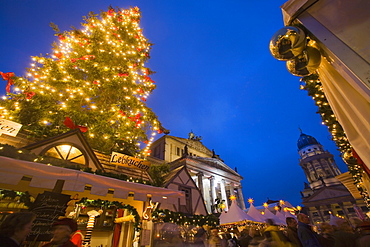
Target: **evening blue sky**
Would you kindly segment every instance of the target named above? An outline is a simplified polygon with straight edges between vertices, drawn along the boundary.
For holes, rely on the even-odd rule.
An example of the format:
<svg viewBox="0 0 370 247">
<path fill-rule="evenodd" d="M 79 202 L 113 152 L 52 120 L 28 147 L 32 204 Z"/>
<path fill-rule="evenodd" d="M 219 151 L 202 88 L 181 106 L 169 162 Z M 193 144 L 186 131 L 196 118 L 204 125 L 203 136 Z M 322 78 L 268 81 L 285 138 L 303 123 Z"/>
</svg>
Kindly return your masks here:
<svg viewBox="0 0 370 247">
<path fill-rule="evenodd" d="M 299 89 L 300 78 L 292 75 L 286 70 L 285 63 L 274 59 L 269 52 L 268 46 L 271 36 L 284 26 L 280 7 L 286 0 L 251 1 L 247 0 L 123 0 L 119 1 L 113 0 L 0 0 L 0 72 L 14 72 L 19 76 L 24 75 L 31 62 L 30 56 L 49 53 L 52 42 L 57 40 L 48 23 L 53 22 L 62 30 L 70 30 L 71 25 L 79 28 L 83 17 L 91 11 L 107 10 L 109 5 L 122 8 L 138 6 L 142 12 L 141 26 L 144 35 L 153 45 L 148 66 L 157 73 L 151 77 L 156 81 L 157 88 L 148 99 L 147 103 L 158 116 L 164 127 L 171 131 L 170 135 L 187 138 L 190 131 L 203 138 L 202 143 L 217 154 L 232 168 L 237 167 L 238 171 L 244 178 L 242 182 L 245 199 L 253 198 L 256 205 L 260 205 L 268 199 L 286 200 L 295 205 L 301 204 L 300 192 L 303 188 L 303 182 L 307 181 L 299 164 L 299 156 L 297 152 L 297 141 L 300 135 L 299 126 L 305 134 L 314 136 L 334 157 L 342 172 L 348 171 L 341 159 L 337 148 L 331 140 L 326 126 L 322 125 L 313 100 L 303 91 Z M 0 94 L 4 96 L 6 82 L 0 80 Z"/>
</svg>

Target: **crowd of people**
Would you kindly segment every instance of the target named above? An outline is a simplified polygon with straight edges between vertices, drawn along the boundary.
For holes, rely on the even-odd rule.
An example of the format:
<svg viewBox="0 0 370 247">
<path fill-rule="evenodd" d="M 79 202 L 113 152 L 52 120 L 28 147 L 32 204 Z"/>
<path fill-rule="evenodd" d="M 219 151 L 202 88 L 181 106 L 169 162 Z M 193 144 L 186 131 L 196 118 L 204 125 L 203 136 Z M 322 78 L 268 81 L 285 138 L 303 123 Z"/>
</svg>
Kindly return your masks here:
<svg viewBox="0 0 370 247">
<path fill-rule="evenodd" d="M 0 226 L 0 247 L 20 247 L 30 233 L 31 232 L 33 223 L 36 218 L 36 214 L 29 212 L 21 212 L 17 213 L 14 213 L 7 216 Z M 77 223 L 75 220 L 68 218 L 61 218 L 53 222 L 52 226 L 52 231 L 53 235 L 51 240 L 47 243 L 43 244 L 42 247 L 81 247 L 82 240 L 79 234 L 74 234 L 78 231 L 77 227 Z"/>
<path fill-rule="evenodd" d="M 273 220 L 269 219 L 264 227 L 258 226 L 246 228 L 240 232 L 226 231 L 224 232 L 216 228 L 210 230 L 208 234 L 204 231 L 199 235 L 198 242 L 193 243 L 191 247 L 370 247 L 370 221 L 362 221 L 353 219 L 349 222 L 343 219 L 338 221 L 333 225 L 325 222 L 320 224 L 315 232 L 311 225 L 309 217 L 303 213 L 299 213 L 296 218 L 288 217 L 286 219 L 287 228 L 281 229 L 274 224 Z M 0 226 L 0 247 L 20 247 L 28 235 L 31 231 L 33 222 L 36 218 L 35 214 L 31 212 L 21 212 L 8 215 Z M 80 247 L 82 242 L 81 234 L 74 234 L 79 231 L 77 229 L 77 222 L 69 218 L 63 218 L 55 221 L 52 225 L 53 236 L 50 242 L 43 245 L 42 247 Z M 176 247 L 185 246 L 180 241 L 175 245 Z"/>
<path fill-rule="evenodd" d="M 292 217 L 286 217 L 287 228 L 280 229 L 272 220 L 267 220 L 265 227 L 261 228 L 252 227 L 246 228 L 241 233 L 234 233 L 234 239 L 231 243 L 228 239 L 227 234 L 223 234 L 214 229 L 208 242 L 208 247 L 370 247 L 370 221 L 362 221 L 354 219 L 349 222 L 343 219 L 339 220 L 333 225 L 326 222 L 322 223 L 314 230 L 309 218 L 306 214 L 302 213 L 297 215 L 297 219 Z"/>
</svg>

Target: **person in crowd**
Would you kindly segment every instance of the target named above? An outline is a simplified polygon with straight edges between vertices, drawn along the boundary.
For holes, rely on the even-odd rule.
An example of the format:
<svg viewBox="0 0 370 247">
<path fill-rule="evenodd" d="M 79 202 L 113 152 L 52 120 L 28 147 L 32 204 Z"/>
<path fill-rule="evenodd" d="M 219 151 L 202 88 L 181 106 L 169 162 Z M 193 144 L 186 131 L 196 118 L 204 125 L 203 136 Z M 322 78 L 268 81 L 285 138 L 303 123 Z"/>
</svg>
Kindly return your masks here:
<svg viewBox="0 0 370 247">
<path fill-rule="evenodd" d="M 194 236 L 194 243 L 190 246 L 197 247 L 205 247 L 205 244 L 204 244 L 206 236 L 206 231 L 202 227 L 198 229 Z"/>
<path fill-rule="evenodd" d="M 210 234 L 210 236 L 208 240 L 208 247 L 227 247 L 227 241 L 225 239 L 221 239 L 218 233 L 218 229 L 214 228 L 215 229 L 211 229 Z"/>
<path fill-rule="evenodd" d="M 364 221 L 364 222 L 358 225 L 359 233 L 360 234 L 357 240 L 357 247 L 370 247 L 370 221 Z"/>
<path fill-rule="evenodd" d="M 18 213 L 14 213 L 7 216 L 6 217 L 0 226 L 0 247 L 19 247 L 26 238 L 31 231 L 33 222 L 36 218 L 36 214 L 29 212 L 20 212 Z"/>
<path fill-rule="evenodd" d="M 232 238 L 235 242 L 237 247 L 241 247 L 240 246 L 239 244 L 240 232 L 236 230 L 236 231 L 233 232 L 233 234 Z"/>
<path fill-rule="evenodd" d="M 280 231 L 277 225 L 275 225 L 274 221 L 271 219 L 267 219 L 266 223 L 268 227 L 264 230 L 264 234 L 265 238 L 261 243 L 259 246 L 278 246 L 285 247 L 285 246 L 289 247 L 294 246 L 288 240 L 286 236 L 284 235 L 282 231 Z"/>
<path fill-rule="evenodd" d="M 298 223 L 296 219 L 292 217 L 288 217 L 286 218 L 287 230 L 286 235 L 289 241 L 294 244 L 298 247 L 302 247 L 302 245 L 298 237 Z"/>
<path fill-rule="evenodd" d="M 356 237 L 352 228 L 350 224 L 346 220 L 342 220 L 338 225 L 338 230 L 333 233 L 333 235 L 335 242 L 334 246 L 337 247 L 355 247 L 356 245 Z"/>
<path fill-rule="evenodd" d="M 349 217 L 349 222 L 352 227 L 353 231 L 355 235 L 356 239 L 360 237 L 360 230 L 359 225 L 360 225 L 364 222 L 357 217 L 351 217 L 350 219 Z"/>
<path fill-rule="evenodd" d="M 55 221 L 52 225 L 53 238 L 50 242 L 42 246 L 43 247 L 76 247 L 76 245 L 71 242 L 71 235 L 75 232 L 77 231 L 77 222 L 74 220 L 70 218 L 63 218 Z"/>
<path fill-rule="evenodd" d="M 84 236 L 81 231 L 82 230 L 78 230 L 72 234 L 71 238 L 71 242 L 77 246 L 78 247 L 82 247 L 82 243 L 83 243 Z"/>
<path fill-rule="evenodd" d="M 235 241 L 232 237 L 230 233 L 226 233 L 225 235 L 227 242 L 227 247 L 237 247 L 237 245 Z"/>
<path fill-rule="evenodd" d="M 335 241 L 334 236 L 333 238 L 334 228 L 329 224 L 330 223 L 324 222 L 319 225 L 320 234 L 319 235 L 319 240 L 323 247 L 334 247 Z"/>
<path fill-rule="evenodd" d="M 239 246 L 242 247 L 248 247 L 249 243 L 250 242 L 252 238 L 249 234 L 249 229 L 247 228 L 245 229 L 244 229 L 240 232 L 240 236 L 238 240 Z"/>
<path fill-rule="evenodd" d="M 273 243 L 272 241 L 271 234 L 268 232 L 263 231 L 263 233 L 264 239 L 257 245 L 255 246 L 262 247 L 273 247 Z"/>
<path fill-rule="evenodd" d="M 298 237 L 303 247 L 322 247 L 322 246 L 319 241 L 318 238 L 317 234 L 313 231 L 310 225 L 310 221 L 309 217 L 305 214 L 301 213 L 297 215 L 298 221 L 298 229 L 297 234 L 298 232 Z"/>
<path fill-rule="evenodd" d="M 248 247 L 255 247 L 259 245 L 264 239 L 264 238 L 261 233 L 259 229 L 254 227 L 251 227 L 249 230 L 249 235 L 251 239 L 249 243 Z"/>
</svg>

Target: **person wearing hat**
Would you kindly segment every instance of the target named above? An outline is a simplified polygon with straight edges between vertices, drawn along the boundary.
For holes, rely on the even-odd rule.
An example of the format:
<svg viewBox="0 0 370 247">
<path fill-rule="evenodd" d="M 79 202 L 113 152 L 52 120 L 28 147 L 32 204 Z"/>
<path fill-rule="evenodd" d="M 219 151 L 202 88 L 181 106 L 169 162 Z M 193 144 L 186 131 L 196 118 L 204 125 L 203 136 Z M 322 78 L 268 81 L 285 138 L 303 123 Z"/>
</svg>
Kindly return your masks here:
<svg viewBox="0 0 370 247">
<path fill-rule="evenodd" d="M 43 247 L 75 247 L 77 246 L 70 241 L 71 235 L 73 233 L 78 230 L 77 229 L 77 224 L 75 220 L 68 218 L 63 218 L 55 221 L 52 225 L 52 226 L 53 237 L 50 242 L 42 246 Z"/>
<path fill-rule="evenodd" d="M 360 235 L 358 239 L 357 240 L 357 246 L 360 247 L 370 247 L 370 221 L 365 221 L 358 226 L 358 227 L 360 231 Z"/>
<path fill-rule="evenodd" d="M 36 214 L 29 212 L 19 212 L 17 213 L 13 213 L 7 216 L 0 226 L 0 247 L 19 247 L 26 238 L 31 231 L 32 226 L 34 221 L 36 217 Z"/>
</svg>

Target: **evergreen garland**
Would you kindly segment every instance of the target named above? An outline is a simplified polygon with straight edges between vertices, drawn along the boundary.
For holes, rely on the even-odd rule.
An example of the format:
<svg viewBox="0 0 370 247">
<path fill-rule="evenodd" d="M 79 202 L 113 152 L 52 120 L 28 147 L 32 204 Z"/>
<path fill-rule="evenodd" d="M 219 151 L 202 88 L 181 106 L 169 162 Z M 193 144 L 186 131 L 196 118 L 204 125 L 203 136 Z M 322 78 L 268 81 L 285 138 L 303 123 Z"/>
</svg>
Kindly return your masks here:
<svg viewBox="0 0 370 247">
<path fill-rule="evenodd" d="M 160 210 L 155 210 L 152 214 L 152 218 L 153 222 L 162 222 L 173 223 L 179 225 L 191 225 L 200 226 L 207 225 L 213 227 L 219 225 L 219 219 L 215 215 L 211 214 L 205 216 L 203 215 L 185 215 L 184 213 L 178 212 L 173 212 L 167 209 L 158 209 Z"/>
<path fill-rule="evenodd" d="M 94 200 L 90 200 L 85 197 L 78 202 L 77 203 L 87 207 L 91 207 L 106 208 L 114 207 L 117 209 L 127 209 L 130 214 L 134 216 L 135 220 L 134 223 L 134 227 L 136 231 L 142 229 L 140 228 L 141 220 L 140 222 L 140 217 L 135 207 L 132 206 L 128 204 L 122 204 L 121 202 L 115 201 L 102 200 L 100 199 Z"/>
<path fill-rule="evenodd" d="M 0 191 L 1 196 L 2 194 L 2 198 L 9 198 L 13 200 L 17 199 L 18 203 L 24 203 L 25 206 L 29 208 L 32 206 L 35 199 L 30 195 L 28 191 L 22 192 L 11 190 L 7 190 L 3 189 L 1 190 Z"/>
<path fill-rule="evenodd" d="M 369 194 L 366 189 L 363 185 L 362 177 L 363 169 L 355 157 L 353 156 L 351 144 L 350 144 L 346 135 L 342 127 L 335 116 L 324 93 L 321 81 L 317 74 L 312 74 L 312 75 L 301 78 L 301 89 L 306 90 L 309 96 L 311 96 L 315 102 L 318 108 L 317 114 L 320 114 L 324 124 L 328 127 L 332 135 L 332 139 L 336 144 L 338 148 L 342 155 L 343 160 L 344 160 L 348 167 L 348 169 L 354 180 L 354 183 L 359 191 L 368 207 L 370 208 L 370 198 Z"/>
</svg>

